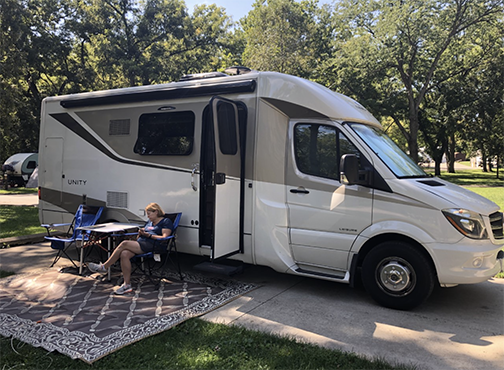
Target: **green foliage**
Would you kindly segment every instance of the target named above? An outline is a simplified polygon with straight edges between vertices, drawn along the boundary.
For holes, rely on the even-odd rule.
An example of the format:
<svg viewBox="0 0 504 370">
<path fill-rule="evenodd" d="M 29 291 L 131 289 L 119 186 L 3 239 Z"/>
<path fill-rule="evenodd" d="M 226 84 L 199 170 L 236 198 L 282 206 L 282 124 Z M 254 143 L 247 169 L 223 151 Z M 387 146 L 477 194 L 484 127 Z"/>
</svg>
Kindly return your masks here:
<svg viewBox="0 0 504 370">
<path fill-rule="evenodd" d="M 383 0 L 370 2 L 362 0 L 343 0 L 338 3 L 333 19 L 336 36 L 334 40 L 335 51 L 330 65 L 334 83 L 343 93 L 353 96 L 379 116 L 392 118 L 407 139 L 411 157 L 417 160 L 420 113 L 426 114 L 426 96 L 435 94 L 440 85 L 458 76 L 463 76 L 483 69 L 493 57 L 486 52 L 492 48 L 499 48 L 503 38 L 489 37 L 478 39 L 482 28 L 493 34 L 502 26 L 503 1 L 457 1 L 453 0 L 439 1 L 400 0 L 396 1 Z M 446 122 L 448 114 L 441 119 Z M 408 122 L 407 130 L 404 122 Z"/>
<path fill-rule="evenodd" d="M 79 360 L 72 360 L 68 357 L 57 353 L 48 353 L 43 349 L 30 346 L 16 340 L 0 337 L 0 345 L 2 349 L 1 366 L 6 369 L 21 366 L 25 369 L 53 368 L 58 369 L 152 369 L 336 369 L 414 369 L 413 366 L 399 365 L 391 365 L 380 359 L 368 360 L 353 354 L 323 348 L 274 335 L 256 332 L 239 327 L 220 324 L 214 324 L 198 319 L 191 319 L 169 330 L 121 349 L 89 365 Z"/>
<path fill-rule="evenodd" d="M 316 2 L 307 0 L 299 2 L 292 0 L 270 0 L 266 2 L 257 0 L 246 18 L 242 19 L 241 23 L 247 43 L 243 55 L 244 63 L 251 68 L 264 71 L 276 71 L 308 78 L 318 58 L 315 52 L 316 39 L 314 40 L 316 25 Z"/>
<path fill-rule="evenodd" d="M 0 106 L 0 163 L 17 152 L 36 152 L 38 148 L 40 105 L 43 97 L 96 90 L 175 81 L 183 74 L 208 71 L 225 67 L 222 62 L 239 62 L 244 43 L 239 32 L 231 31 L 232 22 L 223 9 L 213 4 L 198 6 L 190 16 L 183 0 L 148 0 L 139 2 L 135 0 L 91 0 L 85 1 L 63 0 L 5 0 L 0 3 L 0 95 L 2 99 Z"/>
<path fill-rule="evenodd" d="M 40 226 L 38 215 L 38 207 L 34 206 L 26 207 L 28 206 L 0 206 L 0 238 L 5 238 L 15 236 L 29 235 L 46 232 L 46 229 Z"/>
</svg>

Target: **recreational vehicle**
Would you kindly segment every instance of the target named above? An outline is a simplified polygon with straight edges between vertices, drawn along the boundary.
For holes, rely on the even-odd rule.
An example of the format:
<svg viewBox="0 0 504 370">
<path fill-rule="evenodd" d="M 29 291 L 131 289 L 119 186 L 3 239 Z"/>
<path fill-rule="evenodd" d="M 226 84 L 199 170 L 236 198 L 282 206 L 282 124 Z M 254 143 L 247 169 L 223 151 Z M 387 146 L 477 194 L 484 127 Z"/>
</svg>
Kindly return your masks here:
<svg viewBox="0 0 504 370">
<path fill-rule="evenodd" d="M 27 183 L 30 177 L 37 167 L 38 165 L 38 153 L 18 153 L 8 158 L 2 166 L 2 170 L 6 176 L 6 182 L 4 185 L 24 187 Z"/>
<path fill-rule="evenodd" d="M 43 102 L 40 137 L 39 210 L 42 223 L 66 222 L 70 219 L 80 203 L 106 207 L 100 221 L 141 222 L 147 220 L 143 209 L 149 202 L 157 202 L 168 212 L 182 212 L 177 245 L 180 252 L 205 256 L 214 263 L 226 258 L 269 267 L 280 272 L 352 284 L 360 277 L 373 299 L 385 306 L 400 309 L 411 309 L 426 299 L 436 284 L 446 287 L 483 282 L 501 271 L 503 236 L 503 217 L 496 204 L 474 193 L 427 174 L 385 135 L 379 122 L 359 103 L 311 81 L 279 73 L 254 71 L 235 66 L 224 73 L 217 72 L 185 76 L 178 82 L 46 98 Z"/>
</svg>

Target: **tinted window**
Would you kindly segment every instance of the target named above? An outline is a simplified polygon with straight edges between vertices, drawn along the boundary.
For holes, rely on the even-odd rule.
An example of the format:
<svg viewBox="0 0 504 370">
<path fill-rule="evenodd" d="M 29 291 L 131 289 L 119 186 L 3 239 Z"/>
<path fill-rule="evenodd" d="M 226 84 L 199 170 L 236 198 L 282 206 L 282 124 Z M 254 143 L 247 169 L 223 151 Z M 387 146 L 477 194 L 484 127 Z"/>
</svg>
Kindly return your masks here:
<svg viewBox="0 0 504 370">
<path fill-rule="evenodd" d="M 221 154 L 234 155 L 237 153 L 238 146 L 237 142 L 236 119 L 234 107 L 232 104 L 225 102 L 219 102 L 217 105 L 218 129 L 219 143 Z"/>
<path fill-rule="evenodd" d="M 149 114 L 142 115 L 139 120 L 139 124 L 138 137 L 134 147 L 134 152 L 143 155 L 187 155 L 191 154 L 193 148 L 195 119 L 193 112 L 188 111 L 186 112 L 169 112 Z"/>
<path fill-rule="evenodd" d="M 345 154 L 357 154 L 359 157 L 359 152 L 349 140 L 334 127 L 317 124 L 297 124 L 294 129 L 294 143 L 295 157 L 297 168 L 303 173 L 320 177 L 332 179 L 339 181 L 340 177 L 339 172 L 339 164 L 341 156 Z"/>
</svg>

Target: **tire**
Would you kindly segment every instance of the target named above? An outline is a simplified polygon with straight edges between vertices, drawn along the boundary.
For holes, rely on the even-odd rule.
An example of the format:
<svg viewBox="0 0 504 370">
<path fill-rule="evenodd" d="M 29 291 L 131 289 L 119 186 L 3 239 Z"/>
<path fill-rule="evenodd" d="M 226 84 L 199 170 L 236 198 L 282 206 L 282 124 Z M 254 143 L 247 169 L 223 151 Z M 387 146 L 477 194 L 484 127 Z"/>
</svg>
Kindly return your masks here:
<svg viewBox="0 0 504 370">
<path fill-rule="evenodd" d="M 418 306 L 426 300 L 432 292 L 435 284 L 435 273 L 431 262 L 419 251 L 409 244 L 394 241 L 381 243 L 371 250 L 365 258 L 362 267 L 362 280 L 365 288 L 374 300 L 383 306 L 394 309 L 403 310 L 408 310 Z"/>
</svg>

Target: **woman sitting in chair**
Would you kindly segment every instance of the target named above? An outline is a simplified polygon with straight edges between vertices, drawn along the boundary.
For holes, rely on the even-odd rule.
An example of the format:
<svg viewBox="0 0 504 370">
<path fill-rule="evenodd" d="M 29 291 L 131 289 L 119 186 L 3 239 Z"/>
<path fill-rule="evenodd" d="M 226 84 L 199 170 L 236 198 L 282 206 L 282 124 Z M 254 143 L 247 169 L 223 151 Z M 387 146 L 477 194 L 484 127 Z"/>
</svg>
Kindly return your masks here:
<svg viewBox="0 0 504 370">
<path fill-rule="evenodd" d="M 154 250 L 155 243 L 156 239 L 166 238 L 171 235 L 173 228 L 173 222 L 168 218 L 164 218 L 164 212 L 157 203 L 150 203 L 145 209 L 149 220 L 145 226 L 139 230 L 137 241 L 131 240 L 126 240 L 120 243 L 106 262 L 98 264 L 89 262 L 88 267 L 92 272 L 106 273 L 115 262 L 120 259 L 121 268 L 124 279 L 123 285 L 114 292 L 117 294 L 123 294 L 132 292 L 130 277 L 132 268 L 130 259 L 135 255 L 150 252 Z"/>
</svg>

